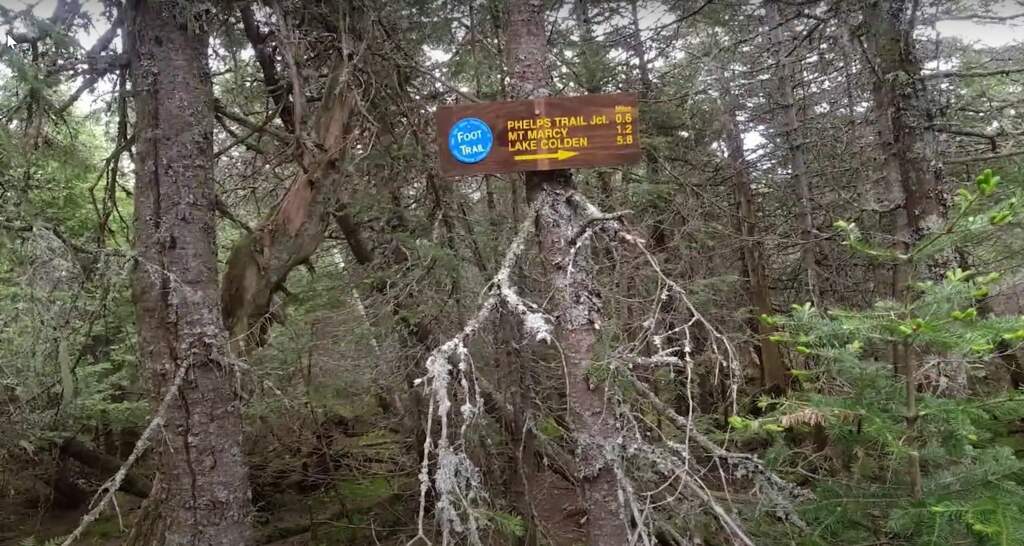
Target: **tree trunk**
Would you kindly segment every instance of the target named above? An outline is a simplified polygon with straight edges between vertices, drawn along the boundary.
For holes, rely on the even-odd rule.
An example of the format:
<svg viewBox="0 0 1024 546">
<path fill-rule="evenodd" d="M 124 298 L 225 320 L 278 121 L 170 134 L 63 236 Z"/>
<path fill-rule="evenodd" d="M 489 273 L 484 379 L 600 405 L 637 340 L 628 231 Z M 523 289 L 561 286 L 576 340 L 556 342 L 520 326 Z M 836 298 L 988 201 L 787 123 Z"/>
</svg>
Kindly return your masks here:
<svg viewBox="0 0 1024 546">
<path fill-rule="evenodd" d="M 923 129 L 934 120 L 934 110 L 928 99 L 925 81 L 921 77 L 921 66 L 914 52 L 915 1 L 908 13 L 906 0 L 873 0 L 864 7 L 864 21 L 869 31 L 869 41 L 875 73 L 873 96 L 880 134 L 879 144 L 885 157 L 886 180 L 891 184 L 897 181 L 903 194 L 903 214 L 897 217 L 896 237 L 899 245 L 906 252 L 927 235 L 941 228 L 945 220 L 945 206 L 941 194 L 942 164 L 936 160 L 933 137 Z M 906 390 L 906 425 L 910 447 L 907 466 L 911 495 L 917 500 L 921 495 L 919 454 L 915 451 L 916 395 L 919 381 L 916 376 L 918 355 L 914 347 L 906 343 L 893 348 L 893 365 L 904 374 Z M 898 264 L 895 269 L 893 286 L 894 298 L 898 301 L 905 297 L 914 265 Z M 941 278 L 943 272 L 954 264 L 951 252 L 927 265 L 926 277 Z M 952 367 L 949 372 L 953 384 L 966 384 L 966 364 Z"/>
<path fill-rule="evenodd" d="M 184 3 L 138 1 L 130 4 L 131 67 L 136 110 L 135 185 L 135 247 L 137 258 L 133 285 L 141 363 L 151 374 L 153 399 L 159 401 L 182 365 L 190 368 L 178 397 L 165 414 L 157 457 L 158 479 L 128 543 L 134 545 L 244 545 L 250 542 L 249 512 L 251 503 L 246 463 L 243 456 L 241 407 L 233 389 L 235 372 L 227 360 L 227 339 L 218 304 L 214 181 L 212 177 L 214 101 L 207 59 L 208 38 L 204 24 Z"/>
<path fill-rule="evenodd" d="M 643 38 L 638 11 L 638 0 L 630 0 L 631 29 L 633 34 L 631 42 L 632 47 L 637 60 L 637 65 L 640 82 L 640 97 L 646 99 L 651 97 L 653 93 L 653 83 L 650 75 L 650 71 Z"/>
<path fill-rule="evenodd" d="M 600 300 L 593 278 L 593 263 L 589 244 L 581 245 L 570 264 L 572 237 L 581 224 L 580 216 L 571 203 L 571 193 L 575 188 L 571 172 L 563 170 L 526 173 L 528 202 L 539 206 L 536 221 L 548 284 L 553 294 L 553 315 L 559 330 L 561 347 L 564 351 L 571 422 L 578 440 L 577 459 L 581 500 L 587 512 L 586 532 L 590 546 L 621 546 L 629 543 L 629 532 L 623 516 L 615 465 L 621 464 L 619 434 L 614 408 L 606 404 L 604 384 L 599 381 L 592 385 L 588 376 L 596 338 L 595 322 L 600 320 Z M 517 98 L 535 98 L 549 95 L 549 76 L 546 65 L 547 49 L 543 0 L 523 0 L 510 5 L 507 51 L 511 72 L 512 94 Z"/>
<path fill-rule="evenodd" d="M 921 78 L 921 65 L 914 52 L 914 14 L 908 12 L 905 0 L 874 0 L 865 6 L 863 16 L 869 32 L 868 41 L 875 77 L 872 92 L 878 128 L 878 143 L 884 158 L 884 179 L 893 195 L 902 201 L 903 214 L 897 215 L 895 233 L 899 252 L 906 252 L 925 236 L 942 227 L 946 217 L 945 201 L 941 189 L 942 167 L 936 156 L 934 134 L 924 128 L 934 121 L 935 111 L 928 97 L 925 80 Z M 893 283 L 893 298 L 899 300 L 903 298 L 912 273 L 910 264 L 900 264 L 895 267 Z M 935 259 L 924 273 L 930 278 L 940 279 L 945 271 L 956 264 L 951 252 Z M 896 357 L 893 361 L 897 368 L 904 369 L 907 364 L 905 358 Z"/>
<path fill-rule="evenodd" d="M 729 165 L 732 173 L 738 209 L 738 229 L 743 241 L 742 259 L 748 283 L 750 303 L 758 314 L 770 315 L 774 314 L 763 256 L 763 245 L 758 239 L 757 227 L 758 221 L 750 175 L 746 165 L 743 138 L 737 122 L 737 100 L 730 90 L 730 84 L 720 75 L 720 83 L 723 94 L 722 115 L 721 119 Z M 763 387 L 776 390 L 788 388 L 788 373 L 777 344 L 767 338 L 774 332 L 774 328 L 756 319 L 756 329 L 759 339 L 759 353 Z"/>
<path fill-rule="evenodd" d="M 348 56 L 336 50 L 329 65 L 330 71 L 323 83 L 322 95 L 315 110 L 307 112 L 305 124 L 294 112 L 294 93 L 290 102 L 283 94 L 275 65 L 264 54 L 264 38 L 246 8 L 242 8 L 242 19 L 262 70 L 264 81 L 286 127 L 304 141 L 300 155 L 301 167 L 278 204 L 252 233 L 241 238 L 233 246 L 223 275 L 221 301 L 223 317 L 237 354 L 246 355 L 262 345 L 274 315 L 270 307 L 275 293 L 281 290 L 291 271 L 309 260 L 324 239 L 326 229 L 336 214 L 347 220 L 345 210 L 344 165 L 354 124 L 351 113 L 357 101 L 356 93 L 350 86 L 354 66 L 360 62 L 364 34 L 370 28 L 364 11 L 356 5 L 338 4 L 339 12 L 331 15 L 349 22 L 348 26 L 335 30 L 339 35 L 338 42 L 353 48 Z"/>
<path fill-rule="evenodd" d="M 921 77 L 921 65 L 914 53 L 913 30 L 913 16 L 908 14 L 905 0 L 876 0 L 866 5 L 864 13 L 876 75 L 873 87 L 873 95 L 880 131 L 880 146 L 885 156 L 886 171 L 890 182 L 898 182 L 903 194 L 906 223 L 905 243 L 911 245 L 944 224 L 946 211 L 940 185 L 942 177 L 941 163 L 935 160 L 934 135 L 927 132 L 924 128 L 934 120 L 935 111 L 928 99 L 925 81 Z"/>
<path fill-rule="evenodd" d="M 766 14 L 766 24 L 771 33 L 773 60 L 776 65 L 779 97 L 782 102 L 782 124 L 791 175 L 799 199 L 798 216 L 801 243 L 801 261 L 806 272 L 810 297 L 817 306 L 819 302 L 819 285 L 815 260 L 817 247 L 814 238 L 814 225 L 811 204 L 811 194 L 806 172 L 806 161 L 803 144 L 799 131 L 799 126 L 793 88 L 793 59 L 789 56 L 783 56 L 782 49 L 784 41 L 783 30 L 780 22 L 778 5 L 775 1 L 769 0 L 764 2 Z"/>
</svg>

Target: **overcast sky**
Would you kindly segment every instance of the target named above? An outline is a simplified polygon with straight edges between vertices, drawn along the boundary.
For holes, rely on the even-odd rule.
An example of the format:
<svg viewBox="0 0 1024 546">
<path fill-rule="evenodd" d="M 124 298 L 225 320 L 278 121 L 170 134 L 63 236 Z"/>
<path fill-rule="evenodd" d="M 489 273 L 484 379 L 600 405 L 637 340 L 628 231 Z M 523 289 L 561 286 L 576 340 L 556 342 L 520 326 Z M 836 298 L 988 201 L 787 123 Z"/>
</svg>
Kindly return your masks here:
<svg viewBox="0 0 1024 546">
<path fill-rule="evenodd" d="M 958 37 L 968 42 L 976 43 L 982 46 L 1000 46 L 1024 39 L 1024 18 L 1018 21 L 987 23 L 959 20 L 942 21 L 938 23 L 937 29 L 941 35 Z M 101 5 L 98 0 L 84 0 L 83 4 L 88 11 L 93 14 L 98 27 L 79 33 L 78 38 L 83 47 L 89 48 L 106 28 L 105 22 L 100 15 Z M 34 13 L 41 17 L 47 17 L 53 13 L 57 0 L 34 0 L 30 3 L 23 0 L 0 0 L 0 5 L 15 9 L 23 9 L 30 4 L 34 5 Z M 1003 0 L 993 11 L 1002 16 L 1024 13 L 1024 5 L 1018 0 Z M 90 109 L 88 102 L 94 101 L 97 95 L 109 91 L 107 82 L 102 82 L 99 88 L 83 97 L 85 104 L 80 104 L 78 108 Z M 662 19 L 651 11 L 642 17 L 644 26 L 651 26 L 656 23 L 663 24 Z M 6 39 L 6 28 L 0 27 L 0 40 Z M 432 56 L 439 60 L 446 56 L 438 52 Z"/>
<path fill-rule="evenodd" d="M 1024 38 L 1023 26 L 1024 18 L 1020 23 L 1012 24 L 1001 22 L 994 24 L 984 24 L 968 21 L 944 21 L 939 23 L 938 28 L 941 34 L 957 36 L 967 41 L 977 42 L 990 46 L 999 46 Z M 28 2 L 21 0 L 0 0 L 0 5 L 16 9 L 23 9 L 27 5 L 35 3 L 34 12 L 40 16 L 47 16 L 53 13 L 57 0 L 47 0 Z M 999 15 L 1009 15 L 1019 13 L 1024 13 L 1024 5 L 1012 0 L 1005 0 L 997 6 L 996 11 Z M 82 44 L 87 47 L 104 29 L 100 28 L 81 36 Z M 86 0 L 82 3 L 94 13 L 98 13 L 100 9 L 100 3 L 95 0 Z"/>
<path fill-rule="evenodd" d="M 964 20 L 942 21 L 937 24 L 937 29 L 942 35 L 958 37 L 968 42 L 975 42 L 988 46 L 1000 46 L 1024 39 L 1024 17 L 1018 22 L 1001 22 L 993 24 L 985 24 Z M 1015 13 L 1024 13 L 1024 6 L 1016 6 L 1016 10 L 1009 2 L 1000 6 L 1001 15 L 1009 15 Z"/>
</svg>

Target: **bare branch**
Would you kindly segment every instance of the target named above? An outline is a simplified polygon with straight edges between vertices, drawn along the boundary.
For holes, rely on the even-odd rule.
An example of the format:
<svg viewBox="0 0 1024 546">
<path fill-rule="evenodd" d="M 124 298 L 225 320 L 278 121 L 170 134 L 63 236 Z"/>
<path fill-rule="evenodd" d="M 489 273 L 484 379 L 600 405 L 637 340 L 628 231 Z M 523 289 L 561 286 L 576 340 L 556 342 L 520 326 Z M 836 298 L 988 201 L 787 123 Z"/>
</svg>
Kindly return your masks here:
<svg viewBox="0 0 1024 546">
<path fill-rule="evenodd" d="M 978 163 L 1003 159 L 1024 155 L 1024 149 L 1016 150 L 995 154 L 980 156 L 973 156 L 957 157 L 945 160 L 943 163 L 948 164 L 955 164 Z"/>
<path fill-rule="evenodd" d="M 1008 15 L 998 15 L 978 13 L 969 13 L 958 15 L 945 15 L 938 17 L 937 21 L 955 21 L 959 20 L 978 21 L 985 23 L 989 22 L 993 23 L 1004 22 L 1024 18 L 1024 13 L 1020 13 Z"/>
<path fill-rule="evenodd" d="M 947 70 L 937 71 L 923 74 L 919 77 L 928 80 L 956 78 L 962 79 L 969 78 L 980 78 L 1015 74 L 1024 72 L 1024 67 L 1010 67 L 998 69 L 971 71 Z"/>
<path fill-rule="evenodd" d="M 118 471 L 98 490 L 97 495 L 103 494 L 99 502 L 84 516 L 76 529 L 62 542 L 60 546 L 71 546 L 97 518 L 112 500 L 133 465 L 149 446 L 156 431 L 162 427 L 167 412 L 172 402 L 177 396 L 181 385 L 190 367 L 186 362 L 178 370 L 172 383 L 165 394 L 155 414 L 135 445 L 130 455 Z"/>
<path fill-rule="evenodd" d="M 286 144 L 291 143 L 292 137 L 270 126 L 266 123 L 261 125 L 254 123 L 244 116 L 226 109 L 223 104 L 218 101 L 215 106 L 215 110 L 217 114 L 253 132 L 263 132 Z"/>
</svg>

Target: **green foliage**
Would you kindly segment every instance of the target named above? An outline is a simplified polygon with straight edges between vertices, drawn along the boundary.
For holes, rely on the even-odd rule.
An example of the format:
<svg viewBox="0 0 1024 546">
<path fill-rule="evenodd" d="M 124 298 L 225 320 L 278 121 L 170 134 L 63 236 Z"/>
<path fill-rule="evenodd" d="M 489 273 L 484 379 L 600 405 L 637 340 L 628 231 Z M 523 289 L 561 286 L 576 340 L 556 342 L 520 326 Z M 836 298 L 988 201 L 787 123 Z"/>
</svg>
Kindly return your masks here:
<svg viewBox="0 0 1024 546">
<path fill-rule="evenodd" d="M 0 315 L 0 395 L 11 406 L 0 424 L 0 467 L 27 468 L 34 478 L 47 479 L 54 442 L 82 430 L 105 434 L 137 428 L 149 413 L 148 399 L 137 375 L 133 316 L 126 267 L 132 199 L 125 191 L 104 192 L 108 172 L 104 159 L 111 149 L 102 116 L 69 109 L 59 118 L 52 111 L 66 99 L 69 89 L 47 79 L 45 64 L 35 66 L 10 50 L 1 60 L 13 75 L 0 84 L 0 106 L 10 123 L 0 127 L 0 194 L 0 308 L 5 309 Z M 99 223 L 102 209 L 111 213 L 103 229 Z"/>
<path fill-rule="evenodd" d="M 753 526 L 787 544 L 1021 544 L 1020 437 L 1009 429 L 1024 413 L 1019 394 L 939 396 L 925 378 L 913 427 L 907 425 L 906 389 L 888 356 L 894 345 L 938 360 L 921 363 L 930 375 L 947 359 L 965 363 L 979 385 L 997 364 L 991 355 L 1024 343 L 1024 325 L 1019 317 L 992 317 L 984 306 L 1022 259 L 1020 172 L 984 173 L 954 197 L 950 222 L 909 249 L 893 249 L 889 213 L 877 214 L 856 195 L 881 168 L 864 150 L 882 105 L 870 106 L 871 65 L 841 35 L 864 7 L 781 2 L 781 45 L 764 26 L 764 6 L 757 3 L 568 2 L 547 4 L 548 84 L 555 95 L 632 91 L 639 93 L 644 162 L 621 168 L 574 171 L 576 185 L 608 212 L 628 210 L 629 232 L 645 240 L 662 273 L 686 288 L 691 309 L 666 293 L 642 255 L 603 237 L 593 238 L 594 270 L 603 305 L 598 345 L 587 378 L 596 384 L 620 384 L 617 356 L 687 346 L 694 357 L 693 378 L 667 366 L 652 371 L 658 394 L 729 448 L 755 453 L 818 495 L 802 508 L 810 532 L 773 528 L 764 501 L 771 493 L 723 476 L 696 450 L 691 469 L 729 512 L 757 504 Z M 291 273 L 272 304 L 282 314 L 239 385 L 246 418 L 247 456 L 258 502 L 295 508 L 294 485 L 306 488 L 311 464 L 322 454 L 334 472 L 320 490 L 299 493 L 309 502 L 310 544 L 371 544 L 375 528 L 408 531 L 419 463 L 411 432 L 424 408 L 415 384 L 426 354 L 471 318 L 524 210 L 524 188 L 519 176 L 437 180 L 432 114 L 439 105 L 506 99 L 520 92 L 508 43 L 511 1 L 399 2 L 369 14 L 365 32 L 330 14 L 331 3 L 256 3 L 254 17 L 285 94 L 274 99 L 234 5 L 209 20 L 205 1 L 177 14 L 191 25 L 214 21 L 209 61 L 218 109 L 244 116 L 264 129 L 252 132 L 220 114 L 213 120 L 218 158 L 212 167 L 223 207 L 253 227 L 269 216 L 308 150 L 318 157 L 318 110 L 326 103 L 323 74 L 345 59 L 355 100 L 351 153 L 341 154 L 343 200 L 376 258 L 368 268 L 354 264 L 334 225 L 313 258 Z M 105 165 L 118 94 L 109 92 L 121 40 L 87 61 L 73 38 L 85 17 L 59 29 L 45 19 L 0 7 L 0 21 L 53 35 L 37 44 L 7 44 L 0 56 L 0 236 L 0 397 L 16 411 L 0 425 L 0 469 L 40 466 L 56 439 L 79 430 L 84 437 L 137 427 L 148 412 L 145 383 L 136 371 L 133 313 L 125 275 L 130 237 L 131 156 L 147 136 L 133 121 L 130 88 L 126 126 L 137 142 L 115 166 Z M 748 258 L 761 255 L 773 301 L 844 302 L 841 310 L 800 303 L 781 316 L 762 315 L 794 366 L 792 394 L 779 400 L 761 392 L 752 415 L 732 415 L 723 427 L 724 382 L 754 383 L 709 361 L 708 329 L 690 319 L 696 309 L 732 340 L 749 340 Z M 470 346 L 477 370 L 452 371 L 452 386 L 478 372 L 483 390 L 507 388 L 506 371 L 523 372 L 513 411 L 532 414 L 539 440 L 573 453 L 573 435 L 552 418 L 566 407 L 560 354 L 523 343 L 503 319 L 483 327 Z M 974 130 L 997 135 L 990 140 L 944 134 L 937 141 L 940 153 L 1001 154 L 1016 162 L 1019 77 L 1011 75 L 926 81 L 942 109 L 934 119 L 906 119 L 913 128 Z M 477 515 L 499 542 L 519 542 L 526 525 L 499 497 L 515 447 L 490 401 L 468 422 L 470 449 L 495 502 Z M 726 543 L 718 524 L 693 519 L 700 503 L 662 487 L 642 469 L 628 469 L 646 514 L 702 543 Z M 812 222 L 838 216 L 839 239 L 812 236 L 824 281 L 808 290 L 796 254 L 803 248 L 796 166 L 787 155 L 802 148 L 814 206 Z M 916 47 L 925 66 L 996 68 L 1013 64 L 1020 51 L 966 48 L 950 57 L 945 36 L 932 47 Z M 525 299 L 552 309 L 541 252 L 532 236 L 512 278 Z M 739 131 L 765 142 L 744 144 L 746 160 L 732 166 L 722 158 L 723 84 L 736 94 Z M 904 295 L 871 303 L 876 263 L 909 268 L 916 276 Z M 90 93 L 104 115 L 54 114 L 74 87 L 93 74 L 103 82 Z M 751 183 L 754 237 L 737 237 L 735 182 L 742 168 Z M 640 403 L 634 412 L 610 412 L 627 421 L 648 419 L 659 428 L 644 441 L 679 440 L 649 406 Z M 920 500 L 909 496 L 906 463 L 911 452 L 920 454 L 924 481 Z M 226 251 L 246 232 L 232 221 L 220 221 L 216 239 Z M 791 72 L 792 102 L 778 95 L 775 78 Z M 290 127 L 274 110 L 293 107 L 302 124 Z M 855 259 L 836 259 L 835 240 L 845 242 Z M 960 174 L 963 162 L 948 162 L 944 179 Z M 789 106 L 797 112 L 797 128 L 780 117 Z M 951 249 L 963 250 L 969 260 L 948 260 Z M 109 228 L 96 221 L 112 205 Z M 749 359 L 746 343 L 738 343 L 740 361 Z M 294 130 L 310 138 L 290 144 Z M 839 13 L 842 25 L 820 21 Z"/>
<path fill-rule="evenodd" d="M 865 240 L 855 224 L 841 221 L 834 224 L 851 249 L 878 261 L 905 265 L 913 278 L 900 300 L 882 300 L 863 310 L 818 309 L 809 304 L 793 305 L 787 315 L 759 317 L 780 330 L 772 339 L 791 348 L 806 364 L 793 371 L 798 388 L 765 416 L 755 419 L 734 416 L 729 423 L 741 438 L 785 428 L 788 442 L 801 442 L 817 427 L 827 433 L 829 465 L 821 463 L 822 452 L 807 460 L 799 449 L 775 459 L 780 466 L 817 465 L 823 473 L 815 483 L 816 500 L 802 508 L 815 533 L 802 538 L 802 544 L 854 544 L 879 540 L 878 531 L 897 543 L 938 546 L 953 543 L 1024 544 L 1024 462 L 1008 444 L 1013 442 L 1010 425 L 1024 417 L 1024 393 L 987 395 L 979 389 L 953 395 L 943 393 L 943 363 L 970 368 L 972 378 L 983 378 L 1000 366 L 997 354 L 1024 340 L 1024 318 L 986 315 L 981 303 L 999 288 L 1000 275 L 955 266 L 937 276 L 929 266 L 953 250 L 974 255 L 990 255 L 1006 250 L 995 248 L 1006 230 L 1015 228 L 1019 187 L 1005 185 L 991 170 L 976 178 L 973 190 L 961 190 L 952 220 L 903 254 Z M 923 369 L 908 386 L 902 370 L 894 370 L 893 351 L 903 351 Z M 920 455 L 922 497 L 912 496 L 909 463 L 912 454 Z M 917 390 L 914 410 L 908 406 L 907 388 Z"/>
<path fill-rule="evenodd" d="M 635 206 L 655 207 L 670 202 L 671 197 L 677 190 L 675 186 L 671 184 L 662 184 L 639 181 L 634 183 L 630 183 L 626 188 L 626 192 L 631 204 Z"/>
<path fill-rule="evenodd" d="M 546 416 L 536 422 L 535 431 L 548 439 L 557 440 L 566 436 L 566 432 L 552 416 Z"/>
<path fill-rule="evenodd" d="M 394 493 L 394 486 L 391 481 L 384 477 L 372 477 L 366 479 L 346 480 L 339 483 L 336 489 L 338 495 L 347 506 L 354 506 L 358 507 L 373 506 Z"/>
<path fill-rule="evenodd" d="M 480 516 L 482 521 L 487 523 L 500 533 L 510 538 L 516 538 L 525 536 L 526 530 L 526 526 L 522 518 L 517 515 L 499 511 L 487 510 L 479 510 L 476 515 Z"/>
</svg>

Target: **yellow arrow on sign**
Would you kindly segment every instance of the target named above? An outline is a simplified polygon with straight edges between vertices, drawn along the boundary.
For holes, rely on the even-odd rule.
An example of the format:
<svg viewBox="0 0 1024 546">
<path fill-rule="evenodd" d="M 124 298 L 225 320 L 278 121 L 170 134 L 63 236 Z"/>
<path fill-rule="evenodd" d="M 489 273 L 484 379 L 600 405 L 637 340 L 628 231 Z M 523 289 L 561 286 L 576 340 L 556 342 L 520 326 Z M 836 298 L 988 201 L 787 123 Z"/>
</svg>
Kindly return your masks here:
<svg viewBox="0 0 1024 546">
<path fill-rule="evenodd" d="M 525 155 L 518 155 L 514 156 L 514 160 L 529 160 L 552 159 L 562 160 L 573 157 L 580 153 L 567 150 L 560 150 L 555 153 L 548 153 Z"/>
</svg>

